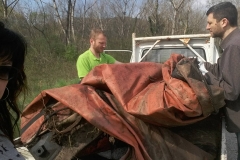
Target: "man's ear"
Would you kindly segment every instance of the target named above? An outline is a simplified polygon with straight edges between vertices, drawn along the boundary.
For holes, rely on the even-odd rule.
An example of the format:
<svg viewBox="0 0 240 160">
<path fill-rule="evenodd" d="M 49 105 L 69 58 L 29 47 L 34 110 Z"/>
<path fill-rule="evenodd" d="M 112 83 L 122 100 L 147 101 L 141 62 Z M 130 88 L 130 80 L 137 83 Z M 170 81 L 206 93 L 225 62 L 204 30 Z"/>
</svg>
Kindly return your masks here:
<svg viewBox="0 0 240 160">
<path fill-rule="evenodd" d="M 230 24 L 229 23 L 229 22 L 227 18 L 223 18 L 221 21 L 222 27 L 224 27 Z"/>
<path fill-rule="evenodd" d="M 92 38 L 90 38 L 90 43 L 91 45 L 94 41 L 94 39 Z"/>
</svg>

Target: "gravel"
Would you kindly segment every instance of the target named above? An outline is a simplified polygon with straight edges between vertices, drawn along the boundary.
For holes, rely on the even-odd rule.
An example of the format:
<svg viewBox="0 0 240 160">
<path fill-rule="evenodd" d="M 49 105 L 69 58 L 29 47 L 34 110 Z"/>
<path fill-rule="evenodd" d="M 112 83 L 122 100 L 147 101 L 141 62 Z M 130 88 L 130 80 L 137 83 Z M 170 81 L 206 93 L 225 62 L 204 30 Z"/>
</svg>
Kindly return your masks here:
<svg viewBox="0 0 240 160">
<path fill-rule="evenodd" d="M 237 160 L 237 141 L 235 133 L 232 133 L 226 132 L 226 140 L 227 156 L 227 160 Z"/>
</svg>

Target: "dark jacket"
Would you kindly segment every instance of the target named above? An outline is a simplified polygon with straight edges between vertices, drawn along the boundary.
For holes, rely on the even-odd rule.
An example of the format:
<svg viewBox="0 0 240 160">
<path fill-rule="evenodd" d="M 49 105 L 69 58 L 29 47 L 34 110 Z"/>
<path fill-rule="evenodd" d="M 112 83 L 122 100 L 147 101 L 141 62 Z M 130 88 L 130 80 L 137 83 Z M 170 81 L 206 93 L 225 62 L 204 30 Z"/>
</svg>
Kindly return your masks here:
<svg viewBox="0 0 240 160">
<path fill-rule="evenodd" d="M 208 83 L 214 85 L 220 86 L 224 89 L 224 93 L 225 99 L 226 104 L 224 108 L 226 119 L 226 129 L 230 132 L 240 132 L 240 29 L 236 29 L 230 33 L 222 42 L 220 46 L 222 48 L 223 52 L 221 56 L 218 60 L 216 64 L 211 64 L 207 62 L 205 62 L 205 67 L 209 72 L 205 74 L 205 77 Z"/>
</svg>

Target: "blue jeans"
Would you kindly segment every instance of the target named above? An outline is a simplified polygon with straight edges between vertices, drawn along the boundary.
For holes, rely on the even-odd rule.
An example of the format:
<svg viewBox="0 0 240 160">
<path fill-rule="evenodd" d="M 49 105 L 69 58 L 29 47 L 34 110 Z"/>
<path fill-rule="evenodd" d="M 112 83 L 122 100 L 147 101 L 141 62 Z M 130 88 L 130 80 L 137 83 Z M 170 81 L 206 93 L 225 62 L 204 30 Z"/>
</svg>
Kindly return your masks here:
<svg viewBox="0 0 240 160">
<path fill-rule="evenodd" d="M 238 156 L 237 160 L 240 160 L 240 132 L 238 133 L 236 133 L 237 139 L 238 152 Z"/>
</svg>

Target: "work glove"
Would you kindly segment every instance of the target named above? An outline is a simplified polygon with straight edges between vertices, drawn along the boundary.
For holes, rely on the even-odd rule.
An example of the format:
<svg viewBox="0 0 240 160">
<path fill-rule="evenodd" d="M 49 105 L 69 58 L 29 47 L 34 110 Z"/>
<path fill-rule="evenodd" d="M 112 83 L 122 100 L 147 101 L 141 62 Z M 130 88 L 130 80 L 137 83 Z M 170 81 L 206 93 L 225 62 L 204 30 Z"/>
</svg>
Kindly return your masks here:
<svg viewBox="0 0 240 160">
<path fill-rule="evenodd" d="M 203 61 L 200 61 L 198 64 L 200 72 L 201 70 L 202 75 L 205 75 L 208 71 L 206 69 Z"/>
</svg>

